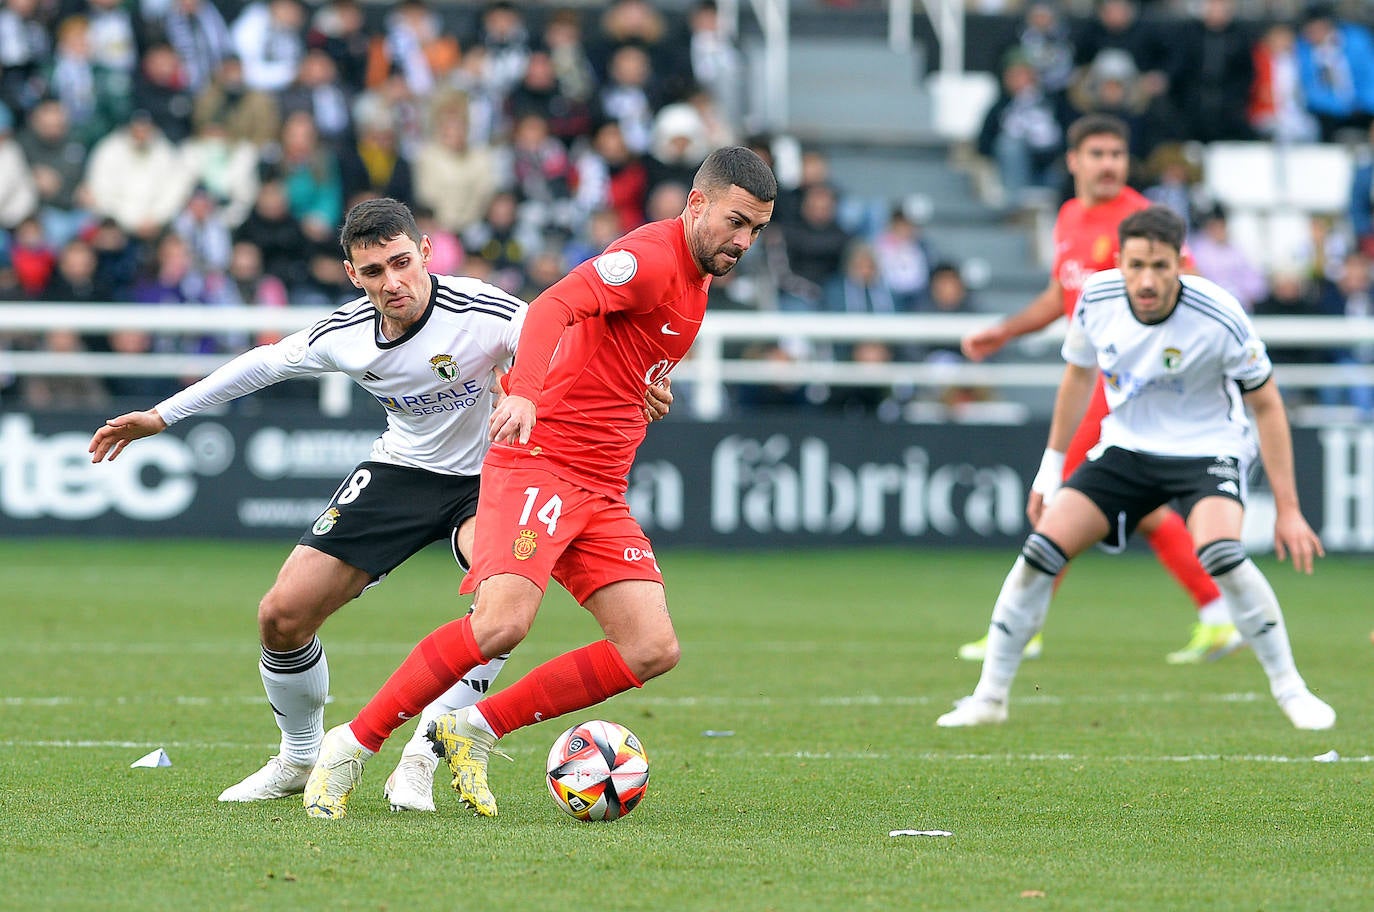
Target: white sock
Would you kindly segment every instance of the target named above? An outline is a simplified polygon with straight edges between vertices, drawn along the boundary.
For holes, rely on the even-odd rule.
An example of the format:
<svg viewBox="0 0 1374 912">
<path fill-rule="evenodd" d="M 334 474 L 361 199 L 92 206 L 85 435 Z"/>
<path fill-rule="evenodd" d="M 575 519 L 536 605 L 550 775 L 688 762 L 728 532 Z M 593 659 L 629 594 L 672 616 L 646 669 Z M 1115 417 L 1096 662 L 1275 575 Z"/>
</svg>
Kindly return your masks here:
<svg viewBox="0 0 1374 912">
<path fill-rule="evenodd" d="M 1262 572 L 1248 558 L 1232 569 L 1214 578 L 1227 600 L 1232 620 L 1254 652 L 1270 681 L 1271 692 L 1275 697 L 1306 686 L 1295 665 L 1282 613 L 1275 594 Z"/>
<path fill-rule="evenodd" d="M 299 649 L 283 652 L 274 652 L 263 648 L 259 668 L 265 691 L 281 734 L 279 753 L 283 760 L 297 765 L 313 765 L 317 758 L 324 732 L 324 709 L 329 687 L 328 664 L 321 644 L 317 637 Z"/>
<path fill-rule="evenodd" d="M 1019 556 L 1006 578 L 994 608 L 988 635 L 987 648 L 979 681 L 974 693 L 976 697 L 1005 702 L 1022 659 L 1024 647 L 1042 627 L 1053 592 L 1054 576 L 1040 571 L 1030 565 L 1023 556 Z"/>
<path fill-rule="evenodd" d="M 422 753 L 434 757 L 431 745 L 425 735 L 430 725 L 440 714 L 455 713 L 474 704 L 486 695 L 509 656 L 499 656 L 473 669 L 462 679 L 424 708 L 421 713 L 414 733 L 403 749 L 403 754 Z M 484 718 L 480 726 L 489 730 Z"/>
<path fill-rule="evenodd" d="M 472 725 L 496 737 L 494 731 L 484 716 L 476 706 L 468 707 L 467 714 L 467 721 Z"/>
<path fill-rule="evenodd" d="M 1232 623 L 1230 613 L 1224 596 L 1219 596 L 1200 608 L 1198 612 L 1198 621 L 1204 625 L 1214 626 Z"/>
</svg>

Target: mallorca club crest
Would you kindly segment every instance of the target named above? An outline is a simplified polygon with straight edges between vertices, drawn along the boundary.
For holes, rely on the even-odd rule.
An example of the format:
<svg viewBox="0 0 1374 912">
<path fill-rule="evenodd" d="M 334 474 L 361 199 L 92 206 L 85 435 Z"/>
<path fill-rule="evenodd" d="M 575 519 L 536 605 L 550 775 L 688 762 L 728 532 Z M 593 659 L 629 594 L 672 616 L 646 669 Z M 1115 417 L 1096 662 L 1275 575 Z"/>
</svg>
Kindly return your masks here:
<svg viewBox="0 0 1374 912">
<path fill-rule="evenodd" d="M 516 560 L 528 560 L 535 552 L 537 548 L 537 532 L 526 529 L 521 531 L 513 544 L 512 551 Z"/>
<path fill-rule="evenodd" d="M 1172 372 L 1178 370 L 1182 364 L 1183 358 L 1183 353 L 1177 348 L 1170 347 L 1163 350 L 1163 365 L 1166 370 Z"/>
<path fill-rule="evenodd" d="M 322 536 L 330 532 L 341 515 L 339 510 L 331 506 L 317 519 L 312 528 L 313 534 Z"/>
<path fill-rule="evenodd" d="M 429 359 L 431 368 L 438 378 L 447 383 L 451 383 L 459 379 L 459 369 L 452 356 L 448 354 L 438 354 Z"/>
</svg>

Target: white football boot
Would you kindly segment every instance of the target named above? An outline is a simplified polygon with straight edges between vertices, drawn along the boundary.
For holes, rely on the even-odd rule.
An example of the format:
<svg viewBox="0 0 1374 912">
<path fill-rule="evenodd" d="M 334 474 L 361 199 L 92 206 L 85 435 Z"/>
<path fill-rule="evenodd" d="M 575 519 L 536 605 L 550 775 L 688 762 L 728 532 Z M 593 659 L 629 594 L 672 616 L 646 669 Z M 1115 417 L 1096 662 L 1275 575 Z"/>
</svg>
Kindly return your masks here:
<svg viewBox="0 0 1374 912">
<path fill-rule="evenodd" d="M 954 709 L 940 716 L 935 724 L 939 727 L 966 727 L 990 724 L 999 724 L 1005 722 L 1008 717 L 1006 702 L 971 695 L 956 701 Z"/>
<path fill-rule="evenodd" d="M 1304 687 L 1282 695 L 1276 698 L 1281 708 L 1296 728 L 1306 730 L 1324 730 L 1332 728 L 1335 724 L 1336 716 L 1335 710 Z"/>
<path fill-rule="evenodd" d="M 264 766 L 237 784 L 226 789 L 217 797 L 220 802 L 250 802 L 275 799 L 302 794 L 313 764 L 296 764 L 288 762 L 278 755 L 270 758 Z"/>
<path fill-rule="evenodd" d="M 392 812 L 407 811 L 434 812 L 436 808 L 433 795 L 433 782 L 439 759 L 426 743 L 420 749 L 414 749 L 413 742 L 407 742 L 399 762 L 385 783 L 384 795 L 389 801 Z"/>
</svg>

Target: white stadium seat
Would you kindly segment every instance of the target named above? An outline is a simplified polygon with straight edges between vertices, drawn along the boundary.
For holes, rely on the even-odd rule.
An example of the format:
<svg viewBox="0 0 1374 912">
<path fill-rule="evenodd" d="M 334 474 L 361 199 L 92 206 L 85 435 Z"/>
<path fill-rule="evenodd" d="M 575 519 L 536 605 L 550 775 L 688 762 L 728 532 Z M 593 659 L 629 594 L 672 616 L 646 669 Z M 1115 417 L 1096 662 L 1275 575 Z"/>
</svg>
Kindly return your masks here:
<svg viewBox="0 0 1374 912">
<path fill-rule="evenodd" d="M 1323 144 L 1294 144 L 1280 149 L 1279 158 L 1282 176 L 1280 203 L 1308 212 L 1333 213 L 1345 211 L 1348 205 L 1354 165 L 1351 151 L 1343 145 L 1331 143 Z"/>
<path fill-rule="evenodd" d="M 1270 209 L 1279 202 L 1279 170 L 1276 152 L 1273 144 L 1257 142 L 1216 142 L 1207 146 L 1204 153 L 1204 184 L 1211 198 L 1228 208 Z"/>
<path fill-rule="evenodd" d="M 933 127 L 942 138 L 957 142 L 971 142 L 976 140 L 987 112 L 996 100 L 1000 89 L 998 80 L 994 75 L 984 72 L 967 72 L 951 73 L 936 71 L 927 77 L 926 86 L 933 103 Z"/>
</svg>

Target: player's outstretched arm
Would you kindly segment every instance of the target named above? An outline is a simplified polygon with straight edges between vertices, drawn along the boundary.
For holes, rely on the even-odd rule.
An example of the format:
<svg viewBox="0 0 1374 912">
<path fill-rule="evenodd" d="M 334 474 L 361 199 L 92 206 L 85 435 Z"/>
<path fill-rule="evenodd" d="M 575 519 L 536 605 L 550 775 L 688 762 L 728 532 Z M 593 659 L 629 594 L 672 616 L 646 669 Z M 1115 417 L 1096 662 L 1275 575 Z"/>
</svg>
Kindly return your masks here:
<svg viewBox="0 0 1374 912">
<path fill-rule="evenodd" d="M 1282 561 L 1291 556 L 1295 569 L 1308 574 L 1312 574 L 1315 557 L 1324 556 L 1324 550 L 1319 537 L 1302 515 L 1297 492 L 1290 428 L 1280 393 L 1275 382 L 1271 381 L 1258 389 L 1245 394 L 1245 401 L 1254 416 L 1262 460 L 1269 485 L 1274 497 L 1276 515 L 1274 536 L 1276 556 Z"/>
<path fill-rule="evenodd" d="M 131 441 L 154 435 L 166 429 L 167 425 L 156 409 L 145 411 L 132 412 L 107 420 L 106 424 L 97 430 L 91 440 L 88 450 L 92 455 L 92 463 L 98 463 L 105 459 L 114 460 Z"/>
<path fill-rule="evenodd" d="M 1012 339 L 1042 330 L 1050 325 L 1061 315 L 1063 306 L 1063 289 L 1057 279 L 1051 278 L 1046 288 L 1040 293 L 1023 309 L 994 325 L 966 335 L 961 341 L 961 352 L 970 360 L 980 362 L 1000 350 Z"/>
<path fill-rule="evenodd" d="M 665 418 L 669 412 L 674 397 L 670 389 L 671 379 L 666 377 L 647 388 L 645 394 L 645 417 L 648 422 L 653 422 Z"/>
</svg>

